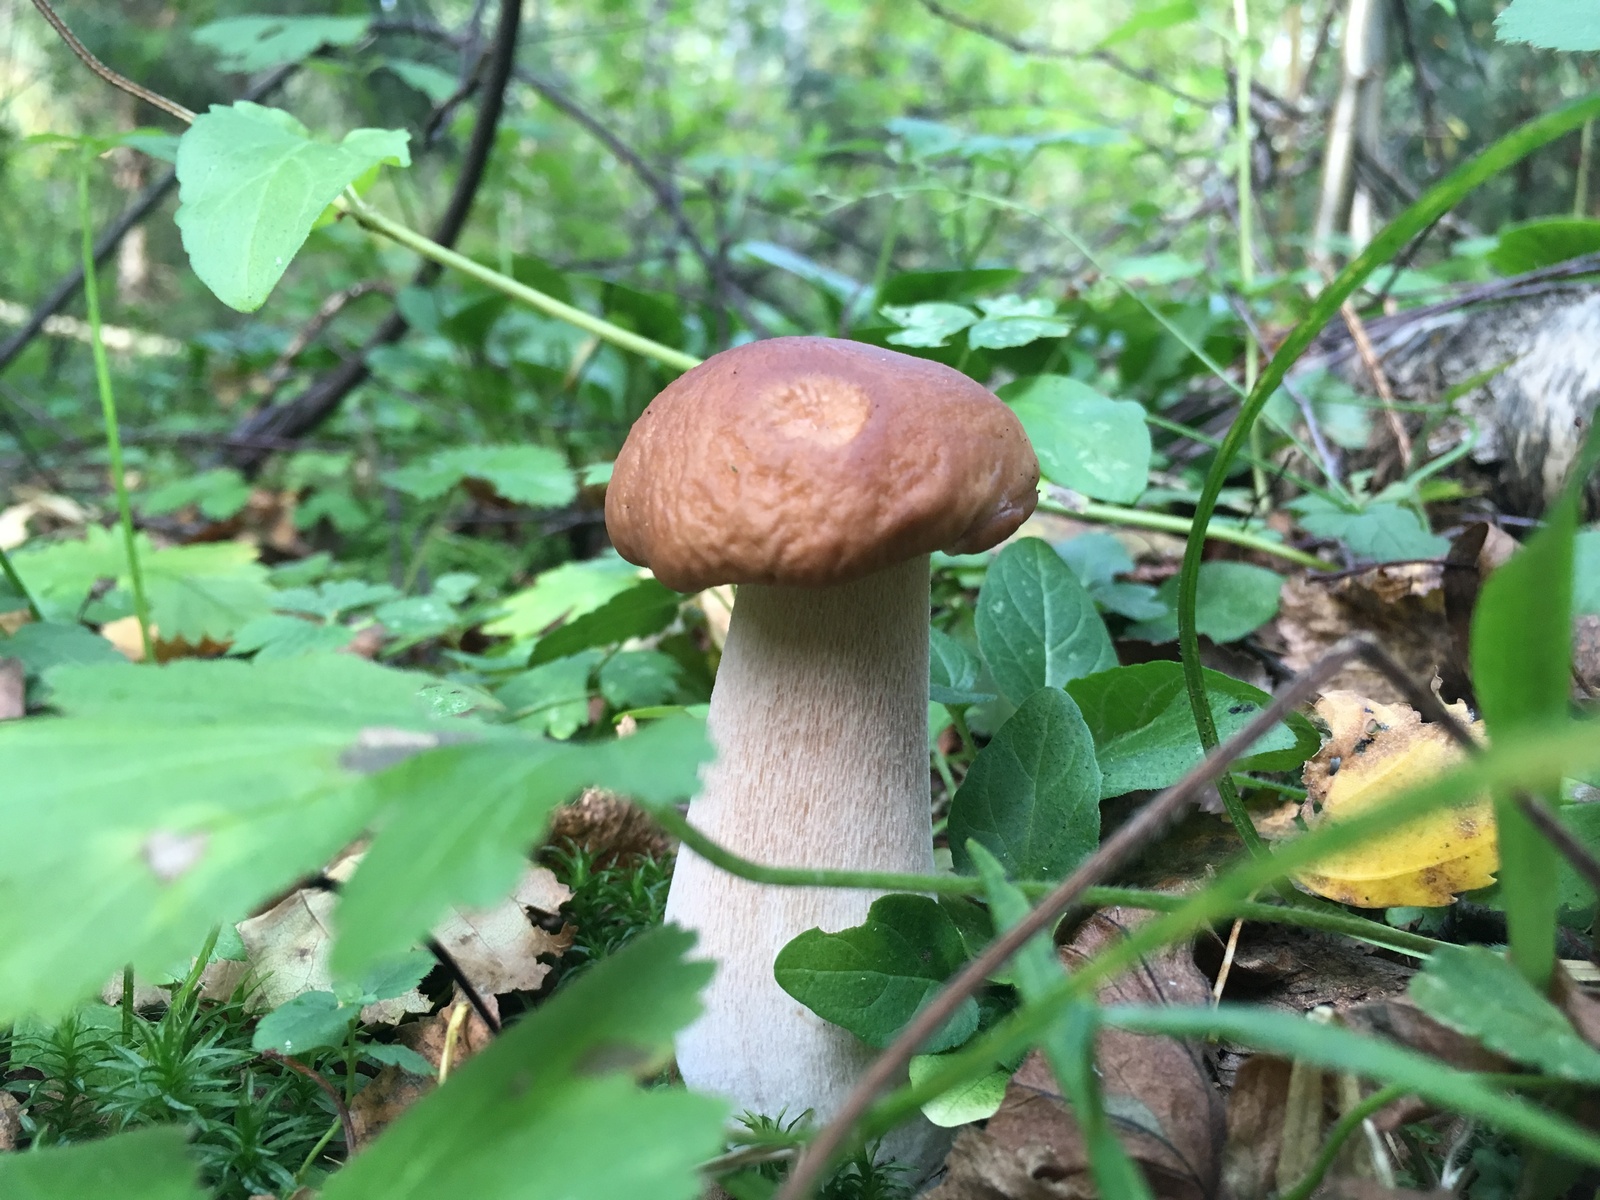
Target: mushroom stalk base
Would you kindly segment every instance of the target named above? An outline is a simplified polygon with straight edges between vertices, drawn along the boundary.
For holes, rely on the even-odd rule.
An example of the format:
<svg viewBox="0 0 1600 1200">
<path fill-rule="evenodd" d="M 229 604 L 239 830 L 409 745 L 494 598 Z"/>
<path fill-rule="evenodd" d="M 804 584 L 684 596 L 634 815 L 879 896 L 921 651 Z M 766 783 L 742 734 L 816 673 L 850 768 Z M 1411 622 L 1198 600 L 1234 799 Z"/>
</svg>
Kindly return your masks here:
<svg viewBox="0 0 1600 1200">
<path fill-rule="evenodd" d="M 718 755 L 687 815 L 709 837 L 741 855 L 763 862 L 864 870 L 928 873 L 933 870 L 927 737 L 929 568 L 925 555 L 852 583 L 818 590 L 744 585 L 739 590 L 710 708 L 708 729 Z M 818 1121 L 826 1121 L 874 1054 L 850 1033 L 820 1019 L 782 990 L 773 977 L 774 956 L 792 937 L 815 926 L 831 932 L 862 923 L 877 893 L 858 889 L 791 888 L 751 883 L 720 871 L 686 848 L 680 851 L 665 916 L 699 934 L 697 953 L 718 961 L 718 971 L 704 997 L 705 1013 L 676 1040 L 679 1069 L 689 1086 L 728 1097 L 745 1110 L 791 1119 L 812 1108 Z"/>
</svg>

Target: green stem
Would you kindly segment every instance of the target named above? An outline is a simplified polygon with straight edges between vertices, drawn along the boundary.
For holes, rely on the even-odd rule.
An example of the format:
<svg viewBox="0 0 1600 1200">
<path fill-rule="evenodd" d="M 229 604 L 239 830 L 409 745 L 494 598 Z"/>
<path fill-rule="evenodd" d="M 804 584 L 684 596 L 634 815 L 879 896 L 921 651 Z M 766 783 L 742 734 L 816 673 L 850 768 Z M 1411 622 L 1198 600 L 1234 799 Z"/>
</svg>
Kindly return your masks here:
<svg viewBox="0 0 1600 1200">
<path fill-rule="evenodd" d="M 1253 182 L 1251 164 L 1251 111 L 1250 107 L 1252 60 L 1249 41 L 1250 31 L 1248 0 L 1233 0 L 1236 45 L 1235 62 L 1235 107 L 1236 195 L 1238 211 L 1238 260 L 1240 283 L 1240 302 L 1247 312 L 1254 281 L 1253 260 Z M 1252 427 L 1250 445 L 1253 490 L 1258 502 L 1265 504 L 1268 493 L 1268 475 L 1261 462 L 1265 453 L 1260 428 Z M 1256 383 L 1258 347 L 1252 327 L 1247 323 L 1245 331 L 1245 356 L 1244 385 L 1247 395 Z"/>
<path fill-rule="evenodd" d="M 1039 510 L 1059 513 L 1088 521 L 1191 535 L 1195 527 L 1191 518 L 1162 513 L 1156 513 L 1088 500 L 1079 505 L 1071 505 L 1041 496 L 1038 505 Z M 1306 552 L 1229 525 L 1213 525 L 1206 529 L 1205 536 L 1213 540 L 1235 544 L 1303 566 L 1322 571 L 1336 570 L 1335 565 Z"/>
<path fill-rule="evenodd" d="M 295 1185 L 299 1186 L 304 1176 L 334 1137 L 342 1128 L 342 1120 L 336 1115 L 328 1128 L 306 1157 L 296 1172 L 294 1178 Z"/>
<path fill-rule="evenodd" d="M 127 490 L 114 393 L 102 337 L 101 320 L 88 189 L 88 164 L 86 160 L 79 164 L 78 193 L 85 303 L 91 334 L 91 345 L 103 418 L 110 470 L 117 501 L 135 613 L 138 622 L 145 661 L 153 664 L 155 660 L 150 624 L 149 609 L 136 542 L 131 506 Z"/>
<path fill-rule="evenodd" d="M 1350 502 L 1342 493 L 1318 485 L 1306 477 L 1284 469 L 1264 458 L 1257 457 L 1252 453 L 1242 452 L 1238 457 L 1251 465 L 1274 471 L 1280 479 L 1310 494 L 1316 495 L 1342 507 L 1348 507 Z M 1214 449 L 1220 447 L 1222 440 L 1199 429 L 1147 411 L 1145 421 L 1154 428 L 1173 433 Z M 1316 463 L 1316 458 L 1310 447 L 1305 446 L 1290 434 L 1289 440 L 1309 462 Z M 1337 487 L 1337 481 L 1330 481 Z"/>
<path fill-rule="evenodd" d="M 954 896 L 984 896 L 984 885 L 977 877 L 943 874 L 933 875 L 772 866 L 745 859 L 708 838 L 673 807 L 664 806 L 651 811 L 660 825 L 694 852 L 718 868 L 745 880 L 768 885 L 861 888 L 887 892 L 906 892 Z M 1443 943 L 1335 909 L 1282 906 L 1240 899 L 1227 906 L 1226 917 L 1290 925 L 1349 936 L 1420 957 L 1427 957 Z M 1140 889 L 1097 887 L 1086 890 L 1080 904 L 1084 907 L 1122 906 L 1162 912 L 1177 912 L 1185 908 L 1193 897 Z M 1014 886 L 1033 900 L 1043 897 L 1057 885 L 1052 881 L 1021 881 Z"/>
<path fill-rule="evenodd" d="M 1179 578 L 1177 612 L 1180 652 L 1191 709 L 1203 750 L 1210 751 L 1219 741 L 1206 690 L 1195 621 L 1200 567 L 1207 531 L 1233 460 L 1267 402 L 1289 370 L 1342 305 L 1378 266 L 1393 259 L 1406 243 L 1433 224 L 1466 195 L 1536 149 L 1600 114 L 1600 94 L 1574 102 L 1516 129 L 1456 168 L 1387 226 L 1320 294 L 1278 349 L 1242 405 L 1213 460 L 1198 500 Z M 1261 840 L 1229 779 L 1219 780 L 1219 793 L 1241 839 L 1257 857 L 1265 851 Z"/>
<path fill-rule="evenodd" d="M 1317 1188 L 1344 1144 L 1365 1120 L 1384 1107 L 1408 1094 L 1408 1089 L 1398 1085 L 1391 1085 L 1380 1089 L 1345 1113 L 1331 1130 L 1317 1157 L 1300 1181 L 1280 1195 L 1279 1200 L 1309 1200 Z"/>
<path fill-rule="evenodd" d="M 28 611 L 34 621 L 42 623 L 45 619 L 38 605 L 18 573 L 4 549 L 0 547 L 0 572 L 23 600 Z"/>
<path fill-rule="evenodd" d="M 968 754 L 976 756 L 978 748 L 966 718 L 966 706 L 954 706 L 947 709 L 964 747 Z"/>
<path fill-rule="evenodd" d="M 348 214 L 364 228 L 388 238 L 431 261 L 459 272 L 525 305 L 590 333 L 621 348 L 683 371 L 699 365 L 700 359 L 629 331 L 517 281 L 441 245 L 377 212 L 348 190 L 340 202 Z"/>
</svg>

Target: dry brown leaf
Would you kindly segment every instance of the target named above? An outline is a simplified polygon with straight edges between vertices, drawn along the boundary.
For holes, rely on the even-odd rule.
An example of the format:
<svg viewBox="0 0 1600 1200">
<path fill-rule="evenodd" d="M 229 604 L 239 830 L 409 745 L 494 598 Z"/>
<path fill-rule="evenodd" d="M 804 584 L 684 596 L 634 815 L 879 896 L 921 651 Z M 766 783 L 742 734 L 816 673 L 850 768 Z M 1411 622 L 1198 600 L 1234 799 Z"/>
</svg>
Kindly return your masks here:
<svg viewBox="0 0 1600 1200">
<path fill-rule="evenodd" d="M 452 1051 L 451 1070 L 488 1047 L 494 1036 L 493 1032 L 467 1001 L 459 997 L 455 1001 L 425 1019 L 402 1026 L 397 1034 L 398 1040 L 426 1059 L 437 1071 L 442 1061 L 449 1025 L 457 1010 L 465 1006 L 467 1010 Z M 481 997 L 492 1014 L 498 1019 L 501 1013 L 493 996 Z"/>
<path fill-rule="evenodd" d="M 559 956 L 572 942 L 569 933 L 553 934 L 530 923 L 525 908 L 554 913 L 571 894 L 547 869 L 529 867 L 513 896 L 490 908 L 452 912 L 434 931 L 434 936 L 480 993 L 497 995 L 517 991 L 536 991 L 550 971 L 551 965 L 537 961 L 543 955 Z"/>
<path fill-rule="evenodd" d="M 1459 892 L 1490 885 L 1499 863 L 1492 805 L 1484 798 L 1419 817 L 1358 848 L 1325 857 L 1295 878 L 1303 886 L 1320 896 L 1360 907 L 1375 908 L 1408 905 L 1436 907 L 1451 903 Z M 1345 819 L 1373 810 L 1399 791 L 1440 775 L 1464 759 L 1464 752 L 1441 726 L 1423 724 L 1418 713 L 1407 705 L 1384 705 L 1354 692 L 1327 692 L 1315 707 L 1330 728 L 1330 739 L 1304 769 L 1310 825 Z M 1467 710 L 1458 704 L 1452 712 L 1466 724 Z M 1468 725 L 1481 738 L 1481 724 Z"/>
<path fill-rule="evenodd" d="M 26 679 L 24 665 L 20 659 L 0 657 L 0 721 L 19 719 L 25 715 Z"/>
<path fill-rule="evenodd" d="M 365 1146 L 387 1126 L 400 1117 L 413 1104 L 437 1086 L 435 1080 L 414 1076 L 391 1064 L 382 1068 L 377 1075 L 358 1092 L 348 1107 L 357 1147 Z"/>
<path fill-rule="evenodd" d="M 0 1090 L 0 1152 L 7 1152 L 16 1150 L 22 1134 L 21 1107 L 20 1102 L 9 1092 Z"/>
<path fill-rule="evenodd" d="M 1201 1047 L 1196 1043 L 1106 1029 L 1097 1038 L 1097 1062 L 1107 1108 L 1118 1136 L 1163 1200 L 1203 1200 L 1216 1192 L 1224 1134 L 1223 1104 Z M 949 1160 L 950 1175 L 928 1200 L 1033 1200 L 1037 1197 L 1086 1197 L 1095 1195 L 1083 1139 L 1044 1058 L 1035 1051 L 1014 1074 L 1001 1107 L 981 1135 L 964 1130 Z M 1204 1004 L 1210 988 L 1184 946 L 1147 960 L 1099 991 L 1100 1003 Z M 1092 915 L 1061 955 L 1070 970 L 1148 918 L 1114 908 Z"/>
<path fill-rule="evenodd" d="M 1222 1193 L 1232 1200 L 1264 1200 L 1273 1190 L 1285 1123 L 1292 1067 L 1288 1061 L 1266 1055 L 1256 1055 L 1245 1061 L 1237 1071 L 1228 1102 L 1226 1143 L 1223 1152 Z"/>
</svg>

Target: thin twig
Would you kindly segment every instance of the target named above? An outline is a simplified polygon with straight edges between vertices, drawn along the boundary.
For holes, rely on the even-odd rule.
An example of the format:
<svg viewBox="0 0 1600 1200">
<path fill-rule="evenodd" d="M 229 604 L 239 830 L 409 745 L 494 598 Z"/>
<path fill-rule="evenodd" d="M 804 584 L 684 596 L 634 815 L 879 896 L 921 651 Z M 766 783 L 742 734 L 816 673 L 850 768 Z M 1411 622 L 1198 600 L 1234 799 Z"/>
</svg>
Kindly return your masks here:
<svg viewBox="0 0 1600 1200">
<path fill-rule="evenodd" d="M 356 1152 L 356 1135 L 350 1112 L 338 1090 L 318 1072 L 291 1056 L 269 1049 L 262 1052 L 262 1057 L 280 1063 L 311 1081 L 329 1097 L 338 1116 L 345 1140 L 347 1157 Z"/>
<path fill-rule="evenodd" d="M 1410 438 L 1395 407 L 1395 395 L 1363 323 L 1352 302 L 1346 299 L 1339 310 L 1382 404 L 1386 417 L 1400 453 L 1402 474 L 1410 467 L 1413 449 Z"/>
<path fill-rule="evenodd" d="M 195 114 L 187 108 L 136 83 L 108 67 L 86 48 L 46 0 L 32 0 L 35 7 L 72 51 L 91 71 L 112 86 L 165 112 L 186 124 L 194 120 Z"/>
</svg>

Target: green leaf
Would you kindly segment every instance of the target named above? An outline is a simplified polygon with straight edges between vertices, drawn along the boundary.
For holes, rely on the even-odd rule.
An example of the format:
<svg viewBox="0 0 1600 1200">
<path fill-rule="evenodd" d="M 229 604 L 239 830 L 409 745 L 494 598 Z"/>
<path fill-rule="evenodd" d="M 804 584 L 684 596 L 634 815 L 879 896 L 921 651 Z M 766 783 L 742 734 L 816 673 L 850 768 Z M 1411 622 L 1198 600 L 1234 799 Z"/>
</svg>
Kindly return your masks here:
<svg viewBox="0 0 1600 1200">
<path fill-rule="evenodd" d="M 315 587 L 297 587 L 280 592 L 273 605 L 280 611 L 302 613 L 330 621 L 355 610 L 375 605 L 398 597 L 398 590 L 389 584 L 376 584 L 357 579 L 325 581 Z"/>
<path fill-rule="evenodd" d="M 108 640 L 81 625 L 61 622 L 31 622 L 20 627 L 10 637 L 0 636 L 0 658 L 12 658 L 21 660 L 28 675 L 37 676 L 56 666 L 71 664 L 100 664 L 131 665 Z"/>
<path fill-rule="evenodd" d="M 685 597 L 651 578 L 642 580 L 611 598 L 594 610 L 574 617 L 536 642 L 528 664 L 533 667 L 597 646 L 611 646 L 632 638 L 648 636 L 665 629 L 676 617 Z"/>
<path fill-rule="evenodd" d="M 236 661 L 181 661 L 157 669 L 75 665 L 52 671 L 53 703 L 64 716 L 9 722 L 0 731 L 0 918 L 0 1024 L 27 1010 L 53 1017 L 92 992 L 129 961 L 152 975 L 191 952 L 219 921 L 237 919 L 292 881 L 317 870 L 373 820 L 383 796 L 363 786 L 365 775 L 422 748 L 491 732 L 466 720 L 434 718 L 417 692 L 428 679 L 342 655 L 254 665 Z"/>
<path fill-rule="evenodd" d="M 522 638 L 537 636 L 563 619 L 570 620 L 598 608 L 610 599 L 634 586 L 642 576 L 639 569 L 614 555 L 566 564 L 541 573 L 532 586 L 501 600 L 502 615 L 485 625 L 484 631 L 491 636 Z"/>
<path fill-rule="evenodd" d="M 1412 978 L 1407 990 L 1420 1009 L 1447 1027 L 1476 1040 L 1489 1049 L 1552 1076 L 1600 1085 L 1600 1053 L 1584 1041 L 1561 1011 L 1534 987 L 1500 954 L 1484 947 L 1444 945 L 1436 949 L 1423 971 Z"/>
<path fill-rule="evenodd" d="M 1198 11 L 1194 0 L 1171 0 L 1136 11 L 1136 15 L 1120 24 L 1100 42 L 1100 48 L 1105 49 L 1134 38 L 1143 33 L 1169 28 L 1198 19 Z"/>
<path fill-rule="evenodd" d="M 889 335 L 886 340 L 891 344 L 919 348 L 936 348 L 946 346 L 950 337 L 978 321 L 978 315 L 964 306 L 940 302 L 930 302 L 907 306 L 884 305 L 881 311 L 886 318 L 901 327 L 900 331 Z"/>
<path fill-rule="evenodd" d="M 1209 1008 L 1113 1006 L 1102 1010 L 1104 1024 L 1136 1033 L 1225 1040 L 1298 1061 L 1400 1086 L 1444 1109 L 1480 1119 L 1493 1128 L 1587 1163 L 1600 1164 L 1600 1138 L 1552 1111 L 1537 1106 L 1420 1053 L 1331 1024 L 1261 1006 L 1225 1002 Z"/>
<path fill-rule="evenodd" d="M 956 707 L 961 707 L 988 702 L 994 698 L 993 694 L 976 691 L 981 667 L 977 657 L 962 644 L 935 628 L 930 630 L 930 699 L 935 703 Z"/>
<path fill-rule="evenodd" d="M 261 1018 L 252 1038 L 252 1048 L 258 1051 L 275 1050 L 285 1054 L 298 1055 L 320 1048 L 336 1048 L 343 1045 L 360 1013 L 360 1005 L 342 1006 L 332 992 L 315 990 L 297 995 Z"/>
<path fill-rule="evenodd" d="M 876 1048 L 885 1049 L 912 1018 L 966 960 L 965 945 L 953 921 L 935 900 L 925 896 L 893 894 L 874 900 L 865 923 L 833 934 L 812 928 L 786 943 L 774 962 L 774 977 L 785 991 L 820 1017 L 844 1028 Z M 979 1011 L 976 1001 L 969 996 L 948 1022 L 921 1047 L 924 1053 L 936 1053 L 962 1044 L 978 1029 Z"/>
<path fill-rule="evenodd" d="M 437 452 L 425 460 L 382 475 L 383 482 L 419 499 L 436 499 L 470 478 L 489 484 L 503 500 L 539 508 L 555 508 L 571 503 L 578 492 L 575 476 L 564 456 L 546 445 L 461 446 Z"/>
<path fill-rule="evenodd" d="M 698 789 L 698 768 L 710 755 L 702 720 L 675 718 L 647 724 L 630 738 L 571 745 L 528 739 L 449 746 L 417 755 L 374 778 L 367 784 L 388 816 L 342 894 L 332 965 L 340 977 L 355 977 L 420 940 L 451 907 L 486 907 L 509 891 L 526 864 L 526 850 L 542 836 L 551 811 L 589 785 L 608 787 L 646 805 L 672 803 Z"/>
<path fill-rule="evenodd" d="M 197 1164 L 188 1156 L 188 1132 L 180 1125 L 165 1125 L 70 1145 L 59 1145 L 23 1152 L 0 1154 L 0 1194 L 8 1200 L 146 1200 L 203 1200 L 211 1193 L 199 1186 Z"/>
<path fill-rule="evenodd" d="M 175 218 L 195 273 L 223 302 L 240 311 L 254 311 L 264 302 L 320 217 L 351 183 L 382 163 L 409 166 L 408 133 L 381 129 L 354 129 L 337 145 L 313 141 L 305 127 L 289 113 L 240 100 L 231 106 L 213 105 L 207 113 L 198 115 L 180 142 L 177 164 L 181 203 Z"/>
<path fill-rule="evenodd" d="M 546 733 L 558 739 L 567 739 L 589 722 L 590 677 L 605 655 L 599 649 L 589 649 L 574 655 L 548 662 L 511 677 L 496 689 L 496 698 L 510 710 L 515 720 L 528 732 Z"/>
<path fill-rule="evenodd" d="M 1569 491 L 1548 513 L 1546 525 L 1484 583 L 1473 615 L 1470 638 L 1472 674 L 1482 716 L 1491 740 L 1515 737 L 1519 732 L 1564 720 L 1568 713 L 1572 646 L 1572 607 L 1577 497 Z M 1555 967 L 1554 937 L 1562 856 L 1507 796 L 1495 796 L 1501 866 L 1498 877 L 1507 918 L 1512 961 L 1533 984 L 1543 987 Z"/>
<path fill-rule="evenodd" d="M 194 29 L 190 35 L 197 43 L 219 52 L 219 69 L 232 72 L 254 72 L 307 58 L 323 46 L 351 46 L 365 36 L 369 25 L 369 19 L 319 16 L 242 16 L 217 20 Z"/>
<path fill-rule="evenodd" d="M 1207 562 L 1200 565 L 1196 614 L 1196 628 L 1199 634 L 1220 643 L 1239 640 L 1247 636 L 1276 615 L 1283 578 L 1272 571 L 1249 564 L 1233 562 Z M 1156 643 L 1173 641 L 1177 636 L 1176 605 L 1179 579 L 1175 576 L 1164 582 L 1157 592 L 1158 598 L 1170 606 L 1168 615 L 1133 625 L 1126 632 L 1127 637 Z"/>
<path fill-rule="evenodd" d="M 435 1067 L 423 1056 L 409 1047 L 397 1044 L 366 1044 L 361 1047 L 361 1052 L 364 1057 L 379 1064 L 396 1066 L 408 1074 L 422 1078 L 434 1078 L 437 1073 Z"/>
<path fill-rule="evenodd" d="M 1146 488 L 1151 456 L 1151 440 L 1143 407 L 1136 402 L 1112 400 L 1074 378 L 1057 375 L 1043 375 L 1013 381 L 999 388 L 998 395 L 1010 405 L 1022 423 L 1038 455 L 1042 474 L 1049 480 L 1095 499 L 1124 503 L 1134 502 Z"/>
<path fill-rule="evenodd" d="M 1388 502 L 1373 503 L 1360 512 L 1349 512 L 1320 496 L 1305 496 L 1289 503 L 1301 527 L 1312 536 L 1342 541 L 1356 558 L 1367 561 L 1382 562 L 1435 558 L 1448 553 L 1449 541 L 1428 531 L 1414 511 Z"/>
<path fill-rule="evenodd" d="M 523 1200 L 535 1180 L 539 1194 L 571 1200 L 616 1200 L 620 1197 L 647 1197 L 651 1200 L 694 1200 L 702 1189 L 696 1165 L 723 1150 L 724 1102 L 669 1087 L 644 1091 L 623 1072 L 644 1076 L 667 1060 L 672 1035 L 698 1015 L 697 992 L 711 976 L 712 964 L 681 960 L 694 939 L 678 929 L 647 932 L 579 977 L 452 1074 L 449 1082 L 414 1105 L 323 1186 L 322 1200 L 430 1200 L 437 1197 L 472 1197 L 476 1200 Z"/>
<path fill-rule="evenodd" d="M 1521 274 L 1600 251 L 1600 221 L 1570 217 L 1538 218 L 1500 228 L 1496 245 L 1486 260 L 1494 270 L 1503 275 Z"/>
<path fill-rule="evenodd" d="M 668 704 L 679 696 L 683 683 L 683 666 L 675 659 L 660 650 L 636 650 L 619 652 L 606 661 L 599 670 L 597 680 L 601 694 L 614 709 L 623 710 L 655 707 Z"/>
<path fill-rule="evenodd" d="M 950 1128 L 986 1119 L 999 1111 L 1011 1074 L 1009 1070 L 998 1069 L 954 1087 L 922 1105 L 922 1113 L 936 1126 Z M 909 1082 L 914 1086 L 929 1078 L 944 1065 L 939 1055 L 924 1054 L 915 1056 L 908 1063 Z"/>
<path fill-rule="evenodd" d="M 1496 33 L 1500 41 L 1521 42 L 1548 49 L 1579 52 L 1600 50 L 1600 16 L 1591 5 L 1577 0 L 1513 0 L 1496 18 Z"/>
<path fill-rule="evenodd" d="M 1072 698 L 1057 688 L 1044 688 L 1030 696 L 978 754 L 950 805 L 948 834 L 956 870 L 970 874 L 974 866 L 967 853 L 967 840 L 975 840 L 996 856 L 1008 872 L 1018 878 L 1054 878 L 1066 875 L 1096 848 L 1099 841 L 1101 777 L 1090 732 Z"/>
<path fill-rule="evenodd" d="M 984 316 L 967 330 L 968 345 L 976 349 L 1004 349 L 1027 345 L 1042 338 L 1066 336 L 1072 330 L 1069 324 L 1055 316 L 1055 303 L 1046 299 L 1028 300 L 1012 295 L 976 301 Z"/>
<path fill-rule="evenodd" d="M 1066 689 L 1078 705 L 1092 735 L 1102 778 L 1102 799 L 1137 790 L 1168 788 L 1204 757 L 1187 699 L 1181 663 L 1161 661 L 1116 668 L 1070 682 Z M 1289 771 L 1317 752 L 1321 741 L 1315 729 L 1300 714 L 1292 714 L 1252 746 L 1252 753 L 1238 760 L 1237 770 Z M 1266 692 L 1208 668 L 1204 673 L 1210 706 L 1220 739 L 1226 740 L 1252 720 L 1272 699 Z"/>
<path fill-rule="evenodd" d="M 143 496 L 139 503 L 140 511 L 148 516 L 174 512 L 194 504 L 203 516 L 214 521 L 224 520 L 240 512 L 249 500 L 252 489 L 240 473 L 232 468 L 214 468 L 174 481 Z"/>
<path fill-rule="evenodd" d="M 436 105 L 441 104 L 455 94 L 460 85 L 456 75 L 433 65 L 409 60 L 390 58 L 383 65 L 409 86 L 421 93 Z"/>
<path fill-rule="evenodd" d="M 253 656 L 255 661 L 267 661 L 308 655 L 333 653 L 348 645 L 355 636 L 355 629 L 339 624 L 325 624 L 286 614 L 274 613 L 247 621 L 237 632 L 227 652 L 230 657 Z"/>
<path fill-rule="evenodd" d="M 978 599 L 976 621 L 979 646 L 998 687 L 1007 698 L 1018 705 L 1039 687 L 1059 687 L 1072 679 L 1117 665 L 1109 635 L 1090 597 L 1062 559 L 1042 539 L 1023 538 L 1005 547 L 990 566 Z"/>
</svg>

